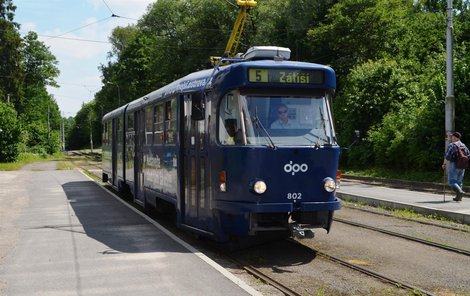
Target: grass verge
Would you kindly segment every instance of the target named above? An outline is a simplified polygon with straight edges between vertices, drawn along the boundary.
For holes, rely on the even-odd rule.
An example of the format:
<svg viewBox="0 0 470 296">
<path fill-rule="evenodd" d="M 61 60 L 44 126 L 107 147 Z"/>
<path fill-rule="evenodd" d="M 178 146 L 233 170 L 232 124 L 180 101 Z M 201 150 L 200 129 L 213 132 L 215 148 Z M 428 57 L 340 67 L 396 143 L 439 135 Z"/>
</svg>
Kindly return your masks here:
<svg viewBox="0 0 470 296">
<path fill-rule="evenodd" d="M 470 231 L 470 226 L 465 224 L 454 221 L 436 214 L 429 215 L 425 215 L 417 213 L 412 210 L 408 209 L 396 209 L 384 207 L 378 206 L 380 207 L 372 206 L 366 203 L 354 201 L 342 200 L 342 206 L 354 209 L 361 210 L 378 214 L 397 218 L 407 220 L 414 221 L 422 223 L 451 228 L 457 230 L 468 232 Z"/>
<path fill-rule="evenodd" d="M 60 161 L 65 159 L 65 156 L 61 153 L 57 153 L 53 155 L 43 155 L 28 153 L 23 153 L 21 154 L 20 154 L 17 161 L 12 163 L 0 163 L 0 171 L 12 171 L 21 169 L 23 166 L 31 163 L 45 161 Z"/>
<path fill-rule="evenodd" d="M 379 178 L 412 181 L 425 182 L 442 183 L 444 175 L 442 169 L 437 167 L 435 171 L 413 171 L 395 170 L 383 168 L 372 168 L 364 169 L 346 168 L 342 168 L 342 174 L 351 176 L 372 177 Z M 470 184 L 470 175 L 465 175 L 464 180 L 464 184 Z"/>
</svg>

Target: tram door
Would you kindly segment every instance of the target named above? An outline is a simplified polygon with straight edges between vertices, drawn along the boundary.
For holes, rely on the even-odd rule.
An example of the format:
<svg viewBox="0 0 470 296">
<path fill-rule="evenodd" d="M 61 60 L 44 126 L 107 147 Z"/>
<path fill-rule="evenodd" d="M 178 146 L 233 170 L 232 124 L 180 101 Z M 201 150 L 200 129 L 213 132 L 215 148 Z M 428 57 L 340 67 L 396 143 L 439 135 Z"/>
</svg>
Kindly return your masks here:
<svg viewBox="0 0 470 296">
<path fill-rule="evenodd" d="M 181 199 L 181 209 L 183 218 L 181 223 L 204 230 L 210 230 L 212 225 L 212 217 L 210 193 L 210 171 L 207 142 L 208 142 L 208 132 L 206 111 L 201 93 L 194 93 L 184 97 L 184 134 L 183 132 L 184 144 L 184 199 Z"/>
<path fill-rule="evenodd" d="M 118 121 L 115 117 L 112 121 L 112 128 L 111 126 L 112 134 L 111 138 L 112 160 L 112 184 L 116 187 L 118 183 L 117 180 L 117 159 L 118 139 L 117 141 L 118 134 L 117 121 Z"/>
<path fill-rule="evenodd" d="M 145 139 L 145 121 L 144 110 L 140 110 L 135 113 L 135 145 L 134 168 L 134 173 L 135 199 L 138 204 L 144 205 L 144 187 L 143 164 L 144 160 L 143 157 L 143 147 Z"/>
</svg>

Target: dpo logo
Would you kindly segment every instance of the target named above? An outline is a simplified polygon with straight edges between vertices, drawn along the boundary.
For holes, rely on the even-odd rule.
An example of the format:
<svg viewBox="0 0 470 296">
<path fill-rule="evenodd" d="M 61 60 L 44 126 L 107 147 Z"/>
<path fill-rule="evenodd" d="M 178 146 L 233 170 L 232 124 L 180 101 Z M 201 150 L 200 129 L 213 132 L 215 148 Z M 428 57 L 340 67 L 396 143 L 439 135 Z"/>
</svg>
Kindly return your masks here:
<svg viewBox="0 0 470 296">
<path fill-rule="evenodd" d="M 293 164 L 293 163 L 291 160 L 289 163 L 284 165 L 284 170 L 286 173 L 290 173 L 293 175 L 294 175 L 299 172 L 306 172 L 308 169 L 308 165 L 304 163 L 302 164 Z"/>
</svg>

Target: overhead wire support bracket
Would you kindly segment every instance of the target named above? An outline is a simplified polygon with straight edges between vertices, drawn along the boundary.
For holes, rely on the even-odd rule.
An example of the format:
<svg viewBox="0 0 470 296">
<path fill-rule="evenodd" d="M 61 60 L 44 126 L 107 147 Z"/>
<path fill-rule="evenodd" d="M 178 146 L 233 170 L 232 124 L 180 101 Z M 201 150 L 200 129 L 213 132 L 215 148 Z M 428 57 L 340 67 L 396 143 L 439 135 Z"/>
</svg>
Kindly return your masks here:
<svg viewBox="0 0 470 296">
<path fill-rule="evenodd" d="M 236 56 L 240 42 L 245 22 L 248 15 L 249 9 L 256 6 L 257 2 L 254 0 L 237 0 L 237 4 L 239 8 L 239 12 L 228 41 L 226 47 L 224 54 L 224 57 L 232 58 Z M 211 57 L 211 61 L 212 65 L 219 64 L 220 57 Z M 227 59 L 226 62 L 230 62 Z"/>
<path fill-rule="evenodd" d="M 234 57 L 237 53 L 238 48 L 246 19 L 248 14 L 248 10 L 252 7 L 255 7 L 257 4 L 257 2 L 253 0 L 237 0 L 237 4 L 240 9 L 236 20 L 230 37 L 225 50 L 225 53 L 228 53 L 228 57 Z"/>
</svg>

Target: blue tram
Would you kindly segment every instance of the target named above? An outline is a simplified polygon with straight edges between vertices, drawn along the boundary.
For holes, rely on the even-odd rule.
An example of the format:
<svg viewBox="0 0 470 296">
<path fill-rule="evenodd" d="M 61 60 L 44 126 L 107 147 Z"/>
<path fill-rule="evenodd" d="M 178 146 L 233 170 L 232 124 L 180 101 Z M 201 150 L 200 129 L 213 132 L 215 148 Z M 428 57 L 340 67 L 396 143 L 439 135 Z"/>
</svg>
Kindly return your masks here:
<svg viewBox="0 0 470 296">
<path fill-rule="evenodd" d="M 331 109 L 331 102 L 336 86 L 335 73 L 331 68 L 322 65 L 289 61 L 290 49 L 275 47 L 253 47 L 239 60 L 228 65 L 192 73 L 121 107 L 103 116 L 103 181 L 109 182 L 117 189 L 131 191 L 135 202 L 145 207 L 159 207 L 163 201 L 174 206 L 179 227 L 218 241 L 261 236 L 265 234 L 302 235 L 309 228 L 323 228 L 329 231 L 334 211 L 340 209 L 340 201 L 335 195 L 340 148 L 336 141 Z"/>
</svg>

